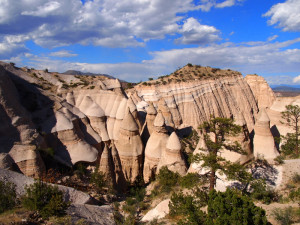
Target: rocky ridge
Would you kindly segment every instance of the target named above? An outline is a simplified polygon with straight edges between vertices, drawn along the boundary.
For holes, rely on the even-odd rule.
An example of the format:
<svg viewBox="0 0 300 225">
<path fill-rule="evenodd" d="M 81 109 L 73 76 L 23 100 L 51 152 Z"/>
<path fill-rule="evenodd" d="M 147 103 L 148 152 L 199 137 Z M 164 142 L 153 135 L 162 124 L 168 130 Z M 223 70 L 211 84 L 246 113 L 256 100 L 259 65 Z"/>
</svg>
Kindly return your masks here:
<svg viewBox="0 0 300 225">
<path fill-rule="evenodd" d="M 183 174 L 187 171 L 180 144 L 179 139 L 188 134 L 192 129 L 196 129 L 202 122 L 208 120 L 210 116 L 235 118 L 249 134 L 254 128 L 256 115 L 259 109 L 259 101 L 255 92 L 239 72 L 212 68 L 188 65 L 168 76 L 137 85 L 125 93 L 117 79 L 110 79 L 106 77 L 69 75 L 25 68 L 17 68 L 10 64 L 0 63 L 0 120 L 5 126 L 0 128 L 1 163 L 2 167 L 9 168 L 16 166 L 18 170 L 29 176 L 38 176 L 45 171 L 45 166 L 39 151 L 50 147 L 54 152 L 54 159 L 68 166 L 72 166 L 79 162 L 87 162 L 94 166 L 98 165 L 101 172 L 112 177 L 112 183 L 119 187 L 124 185 L 128 182 L 132 183 L 142 176 L 146 182 L 152 179 L 162 166 L 166 166 L 170 169 Z M 249 145 L 249 137 L 240 136 L 246 147 Z M 266 90 L 266 83 L 258 82 L 262 90 Z M 249 146 L 249 156 L 252 152 Z M 267 88 L 266 92 L 272 92 Z"/>
</svg>

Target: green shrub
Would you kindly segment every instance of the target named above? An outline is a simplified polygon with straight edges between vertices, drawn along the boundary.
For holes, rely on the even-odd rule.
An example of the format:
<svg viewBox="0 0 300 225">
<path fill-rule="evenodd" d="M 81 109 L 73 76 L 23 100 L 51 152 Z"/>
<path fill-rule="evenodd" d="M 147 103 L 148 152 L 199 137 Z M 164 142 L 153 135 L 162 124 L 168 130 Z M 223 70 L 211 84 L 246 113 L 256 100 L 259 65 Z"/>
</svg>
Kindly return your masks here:
<svg viewBox="0 0 300 225">
<path fill-rule="evenodd" d="M 171 171 L 166 167 L 168 166 L 165 166 L 161 168 L 158 175 L 157 176 L 158 181 L 160 186 L 161 186 L 161 191 L 166 192 L 167 192 L 171 191 L 172 187 L 174 187 L 177 183 L 179 179 L 180 175 Z"/>
<path fill-rule="evenodd" d="M 294 173 L 292 179 L 293 182 L 296 183 L 300 183 L 300 174 L 296 173 Z"/>
<path fill-rule="evenodd" d="M 277 165 L 281 165 L 284 164 L 284 157 L 280 155 L 278 156 L 274 159 L 274 160 Z"/>
<path fill-rule="evenodd" d="M 294 201 L 300 201 L 300 188 L 299 188 L 295 190 L 292 190 L 289 194 L 289 198 Z"/>
<path fill-rule="evenodd" d="M 23 206 L 27 209 L 37 211 L 45 220 L 51 216 L 61 216 L 65 214 L 65 211 L 68 207 L 70 203 L 64 202 L 63 196 L 63 192 L 59 190 L 57 186 L 51 186 L 39 180 L 29 186 L 26 186 L 25 189 L 26 193 L 23 197 L 22 202 Z"/>
<path fill-rule="evenodd" d="M 289 207 L 284 209 L 280 209 L 278 208 L 273 210 L 272 214 L 277 221 L 282 225 L 289 225 L 293 223 L 293 212 L 292 207 Z"/>
<path fill-rule="evenodd" d="M 178 224 L 204 224 L 206 218 L 206 214 L 201 210 L 201 207 L 205 206 L 207 203 L 207 193 L 199 189 L 198 188 L 194 195 L 185 195 L 181 192 L 172 194 L 171 199 L 169 205 L 170 213 L 169 213 L 171 217 L 179 217 L 180 218 Z"/>
<path fill-rule="evenodd" d="M 253 202 L 246 196 L 243 196 L 235 191 L 227 188 L 226 192 L 217 192 L 213 190 L 209 193 L 208 208 L 208 215 L 205 224 L 211 225 L 218 224 L 229 224 L 227 225 L 236 224 L 244 224 L 259 225 L 268 224 L 265 212 L 262 208 L 255 206 Z"/>
<path fill-rule="evenodd" d="M 201 180 L 201 176 L 197 173 L 188 173 L 188 174 L 180 178 L 180 186 L 184 188 L 191 188 L 197 185 L 198 185 Z"/>
<path fill-rule="evenodd" d="M 98 173 L 98 168 L 96 168 L 96 169 L 91 175 L 91 177 L 90 182 L 95 186 L 97 193 L 101 193 L 103 189 L 103 188 L 107 186 L 107 181 L 106 183 L 105 175 L 103 173 L 99 172 Z"/>
<path fill-rule="evenodd" d="M 14 208 L 14 207 L 16 204 L 16 192 L 14 183 L 6 182 L 0 180 L 0 213 L 1 213 L 7 210 Z"/>
<path fill-rule="evenodd" d="M 267 185 L 264 181 L 260 180 L 255 180 L 257 181 L 252 182 L 251 187 L 251 191 L 250 195 L 253 199 L 261 201 L 265 204 L 269 204 L 274 201 L 277 201 L 278 199 L 278 194 L 268 186 Z"/>
</svg>

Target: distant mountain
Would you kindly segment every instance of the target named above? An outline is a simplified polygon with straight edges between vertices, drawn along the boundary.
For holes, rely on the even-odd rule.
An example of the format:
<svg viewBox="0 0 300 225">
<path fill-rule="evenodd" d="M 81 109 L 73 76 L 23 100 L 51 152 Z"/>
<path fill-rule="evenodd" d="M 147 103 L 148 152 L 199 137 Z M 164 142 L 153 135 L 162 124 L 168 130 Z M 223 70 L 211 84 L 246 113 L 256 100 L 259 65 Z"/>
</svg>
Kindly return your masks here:
<svg viewBox="0 0 300 225">
<path fill-rule="evenodd" d="M 80 75 L 95 76 L 99 76 L 99 75 L 107 77 L 111 79 L 116 79 L 115 77 L 105 74 L 97 74 L 88 72 L 84 72 L 73 70 L 69 70 L 65 72 L 62 74 L 76 75 Z"/>
<path fill-rule="evenodd" d="M 295 92 L 300 93 L 300 85 L 280 85 L 278 86 L 274 86 L 272 87 L 271 85 L 272 90 L 276 92 Z"/>
</svg>

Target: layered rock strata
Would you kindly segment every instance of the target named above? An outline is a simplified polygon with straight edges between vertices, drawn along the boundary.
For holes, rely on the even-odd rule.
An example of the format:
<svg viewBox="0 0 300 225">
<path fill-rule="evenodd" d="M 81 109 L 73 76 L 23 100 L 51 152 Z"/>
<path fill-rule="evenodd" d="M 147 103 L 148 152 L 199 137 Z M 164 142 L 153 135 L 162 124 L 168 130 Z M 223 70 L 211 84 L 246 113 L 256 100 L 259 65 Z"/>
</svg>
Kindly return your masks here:
<svg viewBox="0 0 300 225">
<path fill-rule="evenodd" d="M 249 85 L 254 95 L 257 102 L 259 108 L 267 108 L 271 107 L 276 98 L 274 93 L 268 84 L 263 77 L 256 75 L 247 75 L 245 78 L 245 80 Z"/>
<path fill-rule="evenodd" d="M 160 109 L 162 110 L 163 114 L 171 125 L 175 124 L 177 128 L 190 126 L 196 128 L 205 121 L 209 120 L 211 115 L 218 117 L 230 117 L 237 114 L 239 111 L 243 112 L 248 128 L 252 131 L 254 124 L 254 115 L 258 111 L 256 99 L 249 86 L 243 78 L 241 74 L 234 74 L 236 75 L 218 77 L 202 80 L 193 80 L 193 82 L 188 82 L 172 83 L 164 85 L 153 85 L 149 87 L 139 86 L 135 87 L 138 96 L 144 101 L 151 102 Z"/>
</svg>

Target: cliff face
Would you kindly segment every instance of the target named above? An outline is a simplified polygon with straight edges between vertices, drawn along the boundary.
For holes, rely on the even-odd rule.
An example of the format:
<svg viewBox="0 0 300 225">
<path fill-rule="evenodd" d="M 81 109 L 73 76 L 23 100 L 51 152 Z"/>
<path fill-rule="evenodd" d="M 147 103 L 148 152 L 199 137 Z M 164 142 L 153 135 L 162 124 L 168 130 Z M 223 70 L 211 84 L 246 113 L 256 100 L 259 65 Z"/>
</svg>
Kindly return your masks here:
<svg viewBox="0 0 300 225">
<path fill-rule="evenodd" d="M 243 78 L 241 74 L 231 71 L 231 73 L 220 74 L 204 79 L 199 79 L 189 80 L 185 82 L 171 82 L 165 85 L 157 85 L 153 82 L 152 86 L 140 85 L 135 87 L 135 93 L 131 93 L 133 100 L 135 95 L 139 96 L 141 100 L 136 100 L 137 106 L 142 105 L 142 101 L 153 103 L 157 110 L 162 112 L 166 120 L 166 125 L 177 128 L 191 126 L 197 129 L 198 126 L 209 119 L 211 115 L 218 117 L 235 117 L 241 112 L 246 120 L 249 130 L 252 130 L 254 126 L 254 116 L 258 111 L 257 103 L 254 95 L 249 86 Z"/>
<path fill-rule="evenodd" d="M 254 95 L 257 102 L 258 107 L 261 108 L 270 108 L 274 102 L 276 98 L 274 93 L 268 84 L 263 77 L 256 75 L 248 75 L 245 77 L 245 81 L 247 82 L 251 89 Z"/>
<path fill-rule="evenodd" d="M 210 116 L 223 117 L 244 118 L 250 132 L 254 126 L 254 116 L 258 112 L 257 101 L 250 87 L 240 73 L 234 71 L 214 69 L 209 67 L 186 67 L 160 79 L 136 86 L 125 93 L 119 81 L 100 76 L 78 76 L 54 73 L 24 68 L 20 69 L 4 63 L 0 63 L 0 122 L 4 125 L 0 127 L 0 165 L 6 168 L 10 167 L 9 162 L 18 166 L 21 172 L 27 175 L 36 176 L 45 171 L 45 166 L 37 149 L 53 148 L 54 152 L 54 159 L 64 164 L 71 166 L 78 162 L 86 162 L 99 166 L 99 170 L 107 176 L 111 176 L 111 183 L 119 187 L 127 182 L 133 183 L 139 176 L 144 176 L 145 180 L 151 179 L 158 171 L 160 167 L 165 165 L 172 170 L 184 173 L 186 169 L 185 164 L 180 152 L 180 144 L 171 142 L 179 141 L 175 132 L 170 136 L 173 131 L 180 133 L 188 127 L 196 128 L 204 121 L 208 120 Z"/>
</svg>

